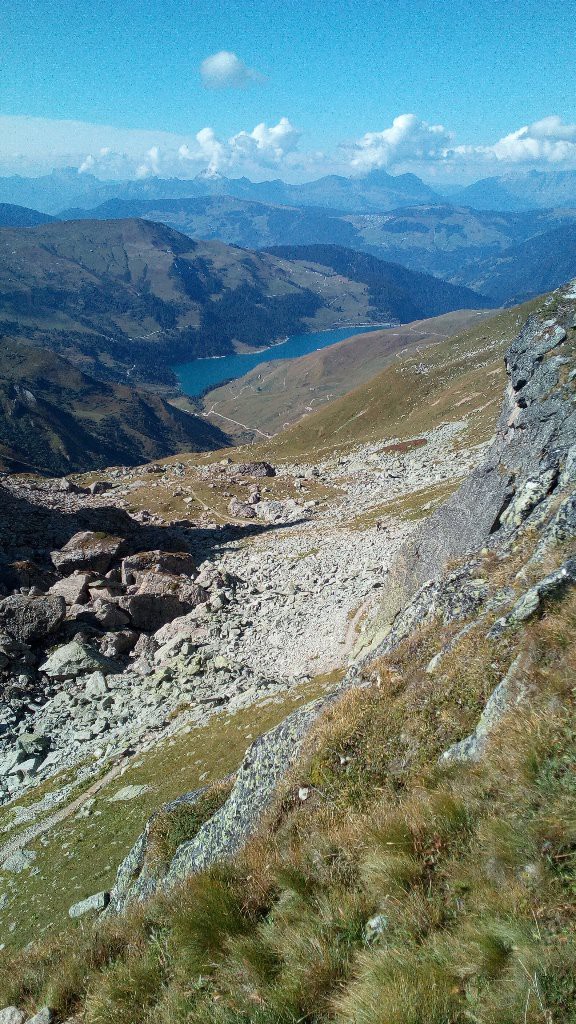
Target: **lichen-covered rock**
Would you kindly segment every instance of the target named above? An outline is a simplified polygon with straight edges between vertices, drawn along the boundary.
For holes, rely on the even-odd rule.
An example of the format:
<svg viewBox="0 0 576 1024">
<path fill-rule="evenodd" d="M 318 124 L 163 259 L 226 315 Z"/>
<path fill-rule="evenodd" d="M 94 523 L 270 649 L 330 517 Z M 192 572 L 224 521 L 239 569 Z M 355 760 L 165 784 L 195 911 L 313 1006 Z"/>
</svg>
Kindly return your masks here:
<svg viewBox="0 0 576 1024">
<path fill-rule="evenodd" d="M 24 1012 L 13 1006 L 8 1006 L 0 1010 L 0 1024 L 24 1024 L 25 1018 L 26 1016 Z"/>
<path fill-rule="evenodd" d="M 101 671 L 106 674 L 121 671 L 121 667 L 114 661 L 106 657 L 97 650 L 80 641 L 74 640 L 55 649 L 40 667 L 40 671 L 52 678 L 72 678 L 97 671 Z"/>
<path fill-rule="evenodd" d="M 276 471 L 272 465 L 264 461 L 257 461 L 247 463 L 234 465 L 232 468 L 235 473 L 259 478 L 272 477 L 276 476 Z"/>
<path fill-rule="evenodd" d="M 54 565 L 61 571 L 71 572 L 75 570 L 92 570 L 103 573 L 107 571 L 114 560 L 120 553 L 125 542 L 123 538 L 106 534 L 89 531 L 84 531 L 76 534 L 58 551 L 51 551 L 51 558 Z"/>
<path fill-rule="evenodd" d="M 137 583 L 144 576 L 151 572 L 156 572 L 175 575 L 194 576 L 196 569 L 195 563 L 191 554 L 187 552 L 170 552 L 155 550 L 153 551 L 141 552 L 125 557 L 122 562 L 122 581 L 128 585 Z"/>
<path fill-rule="evenodd" d="M 63 597 L 67 606 L 71 606 L 79 604 L 85 604 L 89 599 L 89 584 L 95 575 L 89 573 L 75 572 L 69 576 L 55 583 L 50 589 L 50 594 Z"/>
<path fill-rule="evenodd" d="M 170 888 L 189 875 L 236 853 L 242 846 L 267 808 L 279 782 L 296 759 L 303 741 L 311 725 L 328 701 L 321 699 L 291 713 L 281 724 L 255 741 L 247 751 L 237 775 L 230 797 L 219 811 L 201 827 L 194 839 L 179 846 L 163 883 L 163 888 Z"/>
<path fill-rule="evenodd" d="M 109 892 L 101 891 L 90 896 L 72 905 L 69 909 L 68 913 L 71 918 L 79 918 L 90 912 L 100 912 L 105 909 L 109 902 L 110 898 Z"/>
<path fill-rule="evenodd" d="M 127 612 L 134 628 L 148 632 L 155 632 L 169 622 L 190 612 L 198 605 L 207 602 L 208 596 L 207 591 L 185 578 L 166 573 L 148 572 L 140 578 L 137 592 L 120 598 L 118 602 L 119 606 Z"/>
<path fill-rule="evenodd" d="M 66 608 L 64 597 L 47 595 L 43 596 L 13 595 L 0 600 L 0 631 L 4 632 L 18 641 L 27 643 L 42 640 L 57 631 L 64 619 Z"/>
<path fill-rule="evenodd" d="M 526 591 L 518 600 L 507 615 L 498 620 L 491 628 L 488 635 L 494 637 L 500 635 L 505 629 L 528 620 L 540 610 L 543 598 L 556 597 L 568 587 L 576 585 L 576 558 L 570 558 L 563 563 L 560 568 L 551 573 Z"/>
<path fill-rule="evenodd" d="M 492 693 L 482 713 L 478 723 L 473 733 L 464 739 L 456 743 L 443 753 L 441 759 L 442 763 L 455 762 L 477 761 L 482 757 L 491 733 L 514 704 L 520 703 L 526 695 L 526 687 L 522 681 L 521 660 L 518 656 L 512 664 L 506 675 Z"/>
</svg>

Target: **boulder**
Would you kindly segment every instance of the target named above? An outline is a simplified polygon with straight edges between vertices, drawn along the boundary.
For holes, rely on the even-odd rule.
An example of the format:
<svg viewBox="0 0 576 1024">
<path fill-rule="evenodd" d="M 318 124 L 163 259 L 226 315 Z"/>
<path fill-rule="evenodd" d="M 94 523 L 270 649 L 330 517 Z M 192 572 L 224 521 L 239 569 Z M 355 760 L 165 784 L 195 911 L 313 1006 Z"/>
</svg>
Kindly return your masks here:
<svg viewBox="0 0 576 1024">
<path fill-rule="evenodd" d="M 229 509 L 232 515 L 236 517 L 251 519 L 256 517 L 255 506 L 247 502 L 242 502 L 233 497 L 229 504 Z"/>
<path fill-rule="evenodd" d="M 74 572 L 73 574 L 57 582 L 50 588 L 49 592 L 51 595 L 63 597 L 67 606 L 80 605 L 85 604 L 89 598 L 89 584 L 93 578 L 93 574 L 78 572 Z"/>
<path fill-rule="evenodd" d="M 51 1024 L 56 1019 L 53 1010 L 48 1007 L 43 1007 L 32 1017 L 27 1020 L 25 1024 Z"/>
<path fill-rule="evenodd" d="M 206 602 L 208 598 L 206 590 L 173 575 L 151 572 L 141 577 L 137 593 L 120 598 L 118 603 L 129 615 L 134 628 L 148 632 L 155 632 L 168 622 L 189 612 L 198 605 Z"/>
<path fill-rule="evenodd" d="M 50 748 L 51 744 L 50 737 L 42 733 L 36 732 L 24 732 L 18 737 L 17 744 L 20 750 L 26 755 L 33 757 L 44 757 Z"/>
<path fill-rule="evenodd" d="M 272 477 L 276 476 L 276 471 L 272 465 L 264 461 L 256 461 L 233 466 L 234 472 L 238 474 L 261 478 L 266 477 Z"/>
<path fill-rule="evenodd" d="M 134 554 L 122 559 L 122 581 L 128 585 L 138 583 L 140 578 L 152 571 L 178 575 L 193 576 L 196 570 L 194 559 L 188 552 L 169 552 L 154 550 Z"/>
<path fill-rule="evenodd" d="M 16 640 L 23 642 L 38 641 L 57 631 L 64 619 L 66 608 L 64 597 L 48 595 L 44 596 L 13 595 L 0 601 L 0 631 L 5 632 Z"/>
<path fill-rule="evenodd" d="M 101 670 L 104 674 L 122 671 L 121 667 L 116 663 L 85 643 L 77 640 L 73 640 L 53 650 L 45 662 L 41 665 L 40 670 L 51 678 L 72 678 Z"/>
<path fill-rule="evenodd" d="M 59 551 L 51 551 L 51 558 L 54 565 L 60 570 L 92 570 L 103 573 L 109 569 L 112 562 L 119 554 L 125 542 L 123 538 L 102 533 L 87 531 L 75 534 Z"/>
<path fill-rule="evenodd" d="M 13 1006 L 8 1006 L 0 1010 L 0 1024 L 24 1024 L 25 1018 L 25 1013 Z"/>
<path fill-rule="evenodd" d="M 106 632 L 99 643 L 99 648 L 102 654 L 109 658 L 113 659 L 129 653 L 134 647 L 138 639 L 138 633 L 128 629 L 124 629 L 114 632 Z"/>
<path fill-rule="evenodd" d="M 105 909 L 109 902 L 110 896 L 109 892 L 101 891 L 90 896 L 76 903 L 70 907 L 68 913 L 71 918 L 78 918 L 90 912 L 100 912 Z"/>
</svg>

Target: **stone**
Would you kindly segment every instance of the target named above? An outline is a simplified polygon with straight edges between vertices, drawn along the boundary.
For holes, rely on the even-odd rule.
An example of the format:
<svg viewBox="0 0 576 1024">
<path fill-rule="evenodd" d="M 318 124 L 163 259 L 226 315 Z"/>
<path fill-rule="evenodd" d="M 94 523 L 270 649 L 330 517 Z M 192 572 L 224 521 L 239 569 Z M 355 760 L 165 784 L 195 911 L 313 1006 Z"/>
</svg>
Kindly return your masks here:
<svg viewBox="0 0 576 1024">
<path fill-rule="evenodd" d="M 197 619 L 193 612 L 175 618 L 154 633 L 154 639 L 159 645 L 164 645 L 175 639 L 195 641 L 205 636 L 205 629 L 198 625 Z"/>
<path fill-rule="evenodd" d="M 236 465 L 233 467 L 235 473 L 259 478 L 270 477 L 276 476 L 276 471 L 272 465 L 264 461 L 256 461 Z"/>
<path fill-rule="evenodd" d="M 107 571 L 114 560 L 120 553 L 125 542 L 123 538 L 106 534 L 89 531 L 84 531 L 76 534 L 58 551 L 51 552 L 51 558 L 54 565 L 60 570 L 92 570 L 103 573 Z"/>
<path fill-rule="evenodd" d="M 382 914 L 376 914 L 367 921 L 364 930 L 366 943 L 371 944 L 379 938 L 388 927 L 388 918 Z"/>
<path fill-rule="evenodd" d="M 147 785 L 128 785 L 117 791 L 113 796 L 109 798 L 108 802 L 126 802 L 137 798 L 149 791 L 151 787 Z"/>
<path fill-rule="evenodd" d="M 196 569 L 195 563 L 191 554 L 187 552 L 168 552 L 157 550 L 135 553 L 123 559 L 121 568 L 122 576 L 122 582 L 129 585 L 136 583 L 142 576 L 154 571 L 176 575 L 194 576 Z"/>
<path fill-rule="evenodd" d="M 99 648 L 102 654 L 109 658 L 114 659 L 120 656 L 129 654 L 134 648 L 137 642 L 139 635 L 137 632 L 129 629 L 123 629 L 118 631 L 106 633 L 100 641 Z"/>
<path fill-rule="evenodd" d="M 89 600 L 89 584 L 92 578 L 92 574 L 86 573 L 76 572 L 71 575 L 59 581 L 52 586 L 49 591 L 50 594 L 63 597 L 67 606 L 78 605 L 83 605 Z"/>
<path fill-rule="evenodd" d="M 109 481 L 99 480 L 101 481 L 96 481 L 89 485 L 88 491 L 92 495 L 96 495 L 104 493 L 112 489 L 113 485 Z"/>
<path fill-rule="evenodd" d="M 90 896 L 72 905 L 69 909 L 68 913 L 71 918 L 79 918 L 90 912 L 102 912 L 107 906 L 110 899 L 110 893 L 106 891 L 101 891 Z"/>
<path fill-rule="evenodd" d="M 43 1007 L 32 1017 L 27 1020 L 25 1024 L 53 1024 L 55 1017 L 53 1010 L 47 1007 Z"/>
<path fill-rule="evenodd" d="M 472 762 L 480 760 L 485 750 L 490 734 L 499 723 L 514 703 L 520 703 L 526 694 L 526 688 L 520 679 L 521 669 L 521 660 L 518 656 L 513 662 L 505 676 L 492 693 L 481 715 L 477 727 L 471 735 L 453 745 L 443 753 L 440 760 L 444 763 L 455 762 Z"/>
<path fill-rule="evenodd" d="M 44 663 L 40 666 L 40 670 L 51 678 L 72 678 L 97 671 L 101 671 L 106 674 L 121 671 L 121 667 L 117 663 L 103 655 L 97 650 L 78 640 L 74 640 L 53 650 Z"/>
<path fill-rule="evenodd" d="M 49 736 L 38 732 L 25 732 L 19 735 L 17 742 L 18 747 L 24 754 L 34 757 L 44 757 L 49 751 L 51 744 L 51 740 Z"/>
<path fill-rule="evenodd" d="M 256 517 L 255 506 L 247 502 L 242 502 L 233 496 L 229 504 L 229 509 L 232 515 L 236 517 L 251 519 Z"/>
<path fill-rule="evenodd" d="M 36 858 L 36 852 L 31 850 L 22 849 L 16 851 L 8 856 L 2 863 L 0 867 L 0 870 L 18 874 L 30 868 Z"/>
<path fill-rule="evenodd" d="M 120 598 L 118 603 L 129 615 L 134 628 L 148 632 L 155 632 L 169 622 L 192 611 L 195 607 L 205 602 L 208 596 L 205 590 L 182 577 L 161 573 L 150 572 L 141 577 L 137 593 Z"/>
<path fill-rule="evenodd" d="M 13 595 L 0 601 L 0 630 L 17 640 L 25 643 L 41 640 L 56 632 L 64 620 L 66 606 L 63 596 L 41 596 Z"/>
<path fill-rule="evenodd" d="M 13 1006 L 8 1006 L 0 1010 L 0 1024 L 24 1024 L 25 1018 L 25 1013 Z"/>
</svg>

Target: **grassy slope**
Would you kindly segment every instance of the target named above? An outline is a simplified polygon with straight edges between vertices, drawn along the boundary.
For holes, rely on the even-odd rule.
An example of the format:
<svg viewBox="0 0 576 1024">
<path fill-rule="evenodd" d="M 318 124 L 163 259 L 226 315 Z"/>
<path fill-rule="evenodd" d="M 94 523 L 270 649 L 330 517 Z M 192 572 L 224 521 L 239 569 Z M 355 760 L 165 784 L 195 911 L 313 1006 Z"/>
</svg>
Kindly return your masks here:
<svg viewBox="0 0 576 1024">
<path fill-rule="evenodd" d="M 324 458 L 349 449 L 357 444 L 377 441 L 389 437 L 404 439 L 416 436 L 440 423 L 469 417 L 466 443 L 475 443 L 490 436 L 499 410 L 505 377 L 502 359 L 503 353 L 530 311 L 538 305 L 538 299 L 519 307 L 499 313 L 488 321 L 436 345 L 427 347 L 424 360 L 417 354 L 408 356 L 379 374 L 369 382 L 307 417 L 271 441 L 254 446 L 254 452 L 277 461 Z"/>
<path fill-rule="evenodd" d="M 444 336 L 452 335 L 479 322 L 481 318 L 490 317 L 495 313 L 463 310 L 389 329 L 353 336 L 319 351 L 300 358 L 260 364 L 244 376 L 210 392 L 201 405 L 212 422 L 242 442 L 258 435 L 236 424 L 245 424 L 269 434 L 275 434 L 311 411 L 365 383 L 411 348 L 419 348 Z"/>
<path fill-rule="evenodd" d="M 233 715 L 218 714 L 204 727 L 185 727 L 173 737 L 152 750 L 127 761 L 121 775 L 98 792 L 88 815 L 69 818 L 26 846 L 37 854 L 32 873 L 16 875 L 0 872 L 0 891 L 8 897 L 0 909 L 0 935 L 9 948 L 22 948 L 27 942 L 68 930 L 76 933 L 82 926 L 69 922 L 68 911 L 69 906 L 96 891 L 112 887 L 118 865 L 133 844 L 151 813 L 162 804 L 198 787 L 215 782 L 236 769 L 252 739 L 274 726 L 296 707 L 314 698 L 333 682 L 332 678 L 319 677 L 272 700 L 263 701 Z M 44 793 L 73 782 L 74 773 L 67 773 L 0 810 L 0 846 L 9 841 L 20 830 L 9 826 L 19 807 L 27 807 Z M 145 785 L 150 789 L 127 803 L 110 803 L 110 796 L 127 785 Z M 87 783 L 71 794 L 70 801 L 86 787 Z"/>
<path fill-rule="evenodd" d="M 298 767 L 292 772 L 259 834 L 235 863 L 196 875 L 174 893 L 97 929 L 80 928 L 54 946 L 34 949 L 5 966 L 1 998 L 18 1005 L 48 1003 L 63 1016 L 83 1006 L 87 1024 L 328 1024 L 569 1024 L 576 1019 L 574 914 L 576 789 L 574 777 L 574 653 L 571 641 L 576 623 L 576 599 L 572 595 L 548 608 L 543 618 L 495 641 L 486 639 L 487 621 L 459 639 L 441 664 L 440 678 L 426 674 L 427 661 L 451 633 L 433 622 L 390 656 L 367 667 L 368 687 L 350 691 L 320 722 Z M 520 655 L 530 697 L 501 724 L 481 765 L 438 767 L 439 754 L 473 727 L 489 693 L 515 657 Z M 501 562 L 486 561 L 482 574 L 496 583 L 516 586 L 517 557 Z M 297 795 L 303 786 L 310 794 L 304 804 Z M 381 934 L 370 929 L 375 918 Z"/>
</svg>

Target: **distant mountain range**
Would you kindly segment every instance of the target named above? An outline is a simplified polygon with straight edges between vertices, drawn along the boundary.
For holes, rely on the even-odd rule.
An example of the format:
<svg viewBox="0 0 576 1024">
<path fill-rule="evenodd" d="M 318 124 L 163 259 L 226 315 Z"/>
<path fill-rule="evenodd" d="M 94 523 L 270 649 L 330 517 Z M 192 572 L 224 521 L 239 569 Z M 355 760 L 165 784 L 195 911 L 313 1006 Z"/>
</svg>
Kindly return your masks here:
<svg viewBox="0 0 576 1024">
<path fill-rule="evenodd" d="M 368 252 L 379 258 L 450 279 L 452 275 L 460 273 L 463 265 L 492 257 L 539 234 L 576 221 L 576 208 L 528 212 L 502 213 L 479 211 L 451 204 L 412 206 L 382 214 L 346 214 L 314 207 L 279 206 L 238 199 L 228 196 L 154 200 L 110 200 L 90 211 L 75 209 L 61 215 L 68 217 L 110 219 L 137 217 L 164 223 L 196 239 L 215 239 L 253 249 L 282 245 L 333 244 Z"/>
<path fill-rule="evenodd" d="M 142 220 L 54 222 L 34 228 L 0 230 L 0 331 L 9 336 L 19 335 L 55 351 L 102 379 L 167 384 L 175 382 L 169 365 L 201 356 L 225 355 L 241 344 L 265 347 L 284 335 L 334 326 L 416 319 L 456 309 L 491 304 L 470 290 L 341 248 L 330 260 L 328 250 L 321 252 L 325 270 L 315 270 L 277 254 L 257 253 L 211 241 L 197 242 L 163 225 Z"/>
<path fill-rule="evenodd" d="M 493 299 L 496 304 L 516 304 L 534 296 L 554 289 L 576 276 L 576 221 L 538 235 L 505 250 L 500 254 L 466 267 L 452 278 L 454 282 L 478 289 Z"/>
<path fill-rule="evenodd" d="M 41 224 L 48 223 L 54 219 L 50 216 L 33 209 L 16 205 L 4 203 L 0 203 L 0 227 L 32 227 Z"/>
<path fill-rule="evenodd" d="M 164 179 L 157 177 L 127 181 L 101 180 L 88 173 L 80 174 L 76 168 L 63 168 L 37 178 L 28 178 L 16 175 L 0 179 L 0 202 L 22 205 L 53 215 L 72 208 L 91 209 L 111 199 L 136 200 L 156 200 L 224 196 L 276 205 L 319 207 L 347 213 L 381 213 L 401 207 L 428 204 L 445 204 L 447 195 L 451 204 L 492 211 L 515 212 L 564 206 L 576 206 L 576 171 L 544 171 L 514 172 L 481 180 L 461 189 L 447 188 L 445 195 L 440 188 L 433 188 L 413 174 L 392 175 L 384 170 L 375 170 L 362 177 L 327 176 L 301 184 L 290 184 L 278 179 L 255 183 L 245 177 L 236 179 L 202 174 L 193 179 Z"/>
</svg>

